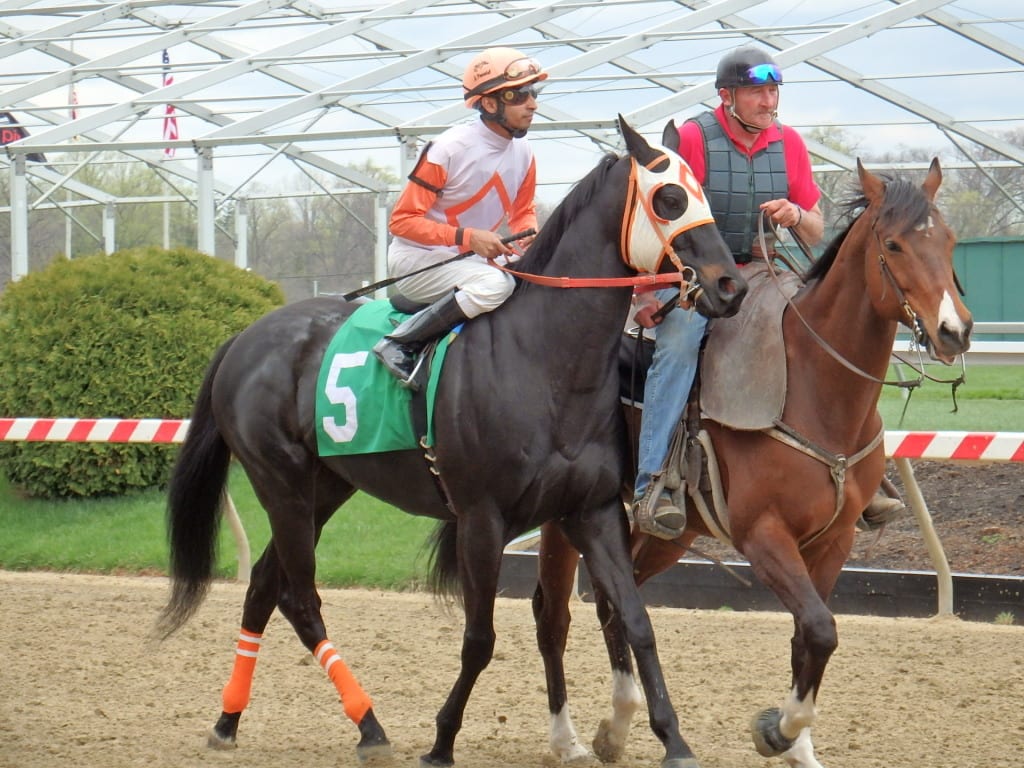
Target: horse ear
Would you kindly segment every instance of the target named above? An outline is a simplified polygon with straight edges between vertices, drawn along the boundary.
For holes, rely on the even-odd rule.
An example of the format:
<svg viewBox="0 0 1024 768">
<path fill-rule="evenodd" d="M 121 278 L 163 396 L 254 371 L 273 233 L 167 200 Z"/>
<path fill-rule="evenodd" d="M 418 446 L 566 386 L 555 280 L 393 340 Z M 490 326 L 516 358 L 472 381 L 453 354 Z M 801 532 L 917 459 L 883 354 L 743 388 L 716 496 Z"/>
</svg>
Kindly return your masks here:
<svg viewBox="0 0 1024 768">
<path fill-rule="evenodd" d="M 922 185 L 922 188 L 926 196 L 930 201 L 934 201 L 935 196 L 942 180 L 942 173 L 938 157 L 934 157 L 932 161 L 927 175 Z"/>
<path fill-rule="evenodd" d="M 624 139 L 629 154 L 633 157 L 642 165 L 647 165 L 663 153 L 661 153 L 652 149 L 643 137 L 628 124 L 623 116 L 619 113 L 618 118 L 618 123 L 620 131 Z"/>
<path fill-rule="evenodd" d="M 873 202 L 881 199 L 884 195 L 884 184 L 883 180 L 866 169 L 859 158 L 857 160 L 857 171 L 860 181 L 862 189 L 869 202 Z"/>
<path fill-rule="evenodd" d="M 678 154 L 679 145 L 680 141 L 678 129 L 675 123 L 674 119 L 670 119 L 663 129 L 662 138 L 662 145 Z"/>
</svg>

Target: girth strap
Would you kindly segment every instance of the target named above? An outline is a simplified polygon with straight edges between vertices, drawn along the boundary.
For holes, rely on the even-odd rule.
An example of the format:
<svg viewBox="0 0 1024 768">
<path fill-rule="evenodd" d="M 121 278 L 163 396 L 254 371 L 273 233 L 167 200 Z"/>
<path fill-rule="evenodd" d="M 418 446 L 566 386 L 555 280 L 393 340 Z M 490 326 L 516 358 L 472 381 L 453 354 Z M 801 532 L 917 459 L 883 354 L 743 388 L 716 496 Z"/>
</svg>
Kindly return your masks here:
<svg viewBox="0 0 1024 768">
<path fill-rule="evenodd" d="M 776 419 L 773 428 L 765 430 L 765 434 L 827 465 L 836 488 L 836 501 L 833 515 L 827 524 L 800 545 L 801 550 L 815 541 L 833 525 L 838 517 L 842 508 L 845 491 L 846 472 L 875 450 L 884 438 L 884 426 L 880 428 L 877 434 L 867 445 L 851 456 L 831 453 L 808 439 L 780 420 Z"/>
<path fill-rule="evenodd" d="M 432 477 L 439 496 L 450 512 L 455 516 L 455 509 L 444 481 L 436 465 L 436 456 L 433 445 L 428 444 L 428 417 L 427 382 L 439 340 L 434 340 L 427 345 L 421 353 L 422 362 L 416 367 L 421 386 L 412 389 L 409 406 L 412 426 Z"/>
</svg>

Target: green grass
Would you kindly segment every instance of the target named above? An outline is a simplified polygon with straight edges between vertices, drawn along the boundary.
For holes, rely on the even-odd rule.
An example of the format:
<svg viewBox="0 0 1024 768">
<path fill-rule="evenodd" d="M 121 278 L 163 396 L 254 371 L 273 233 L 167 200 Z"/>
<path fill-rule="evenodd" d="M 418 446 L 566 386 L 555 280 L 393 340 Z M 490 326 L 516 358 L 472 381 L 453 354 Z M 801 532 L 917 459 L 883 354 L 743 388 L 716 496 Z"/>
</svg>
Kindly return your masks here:
<svg viewBox="0 0 1024 768">
<path fill-rule="evenodd" d="M 167 552 L 164 523 L 165 495 L 157 490 L 113 499 L 52 501 L 23 498 L 0 477 L 0 568 L 15 570 L 51 570 L 76 572 L 166 574 Z M 394 590 L 417 589 L 423 584 L 428 562 L 424 544 L 435 522 L 411 516 L 365 495 L 359 494 L 341 508 L 326 526 L 318 548 L 318 582 L 328 586 L 358 586 Z M 254 562 L 269 540 L 269 524 L 243 473 L 234 469 L 228 487 L 248 537 Z M 224 524 L 219 541 L 218 576 L 232 578 L 237 570 L 236 546 L 228 526 Z"/>
<path fill-rule="evenodd" d="M 164 525 L 164 493 L 157 490 L 114 499 L 79 501 L 48 501 L 23 498 L 0 476 L 0 568 L 20 570 L 50 570 L 80 572 L 166 574 L 167 552 Z M 361 586 L 371 588 L 405 590 L 422 587 L 428 565 L 424 545 L 435 522 L 407 515 L 366 495 L 358 494 L 327 524 L 318 549 L 318 582 L 327 586 Z M 888 430 L 1024 431 L 1024 367 L 994 366 L 968 369 L 966 382 L 957 393 L 958 412 L 954 414 L 949 385 L 928 381 L 911 396 L 905 417 L 900 424 L 905 399 L 900 389 L 884 387 L 879 407 Z M 228 487 L 245 527 L 254 561 L 269 541 L 269 524 L 243 473 L 235 467 Z M 228 526 L 221 527 L 218 577 L 233 578 L 237 567 L 234 541 Z M 929 367 L 929 374 L 938 378 L 953 378 L 960 369 Z"/>
<path fill-rule="evenodd" d="M 965 383 L 956 390 L 955 412 L 951 385 L 927 379 L 907 397 L 906 392 L 896 387 L 884 386 L 878 407 L 887 430 L 930 431 L 1024 431 L 1024 366 L 979 366 L 966 369 Z M 944 380 L 955 379 L 961 372 L 960 368 L 929 365 L 926 372 L 929 376 Z M 913 371 L 903 368 L 903 379 L 912 380 L 917 378 Z M 887 380 L 896 380 L 898 374 L 891 368 Z"/>
</svg>

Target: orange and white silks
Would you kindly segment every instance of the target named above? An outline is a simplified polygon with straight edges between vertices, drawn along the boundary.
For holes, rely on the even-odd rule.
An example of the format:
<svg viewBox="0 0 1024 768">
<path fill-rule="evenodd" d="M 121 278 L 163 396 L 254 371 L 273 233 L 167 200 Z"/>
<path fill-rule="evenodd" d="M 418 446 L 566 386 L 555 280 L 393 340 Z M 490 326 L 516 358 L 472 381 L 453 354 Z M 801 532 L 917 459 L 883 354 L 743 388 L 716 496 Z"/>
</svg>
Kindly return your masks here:
<svg viewBox="0 0 1024 768">
<path fill-rule="evenodd" d="M 365 715 L 372 707 L 372 701 L 356 680 L 347 666 L 338 654 L 330 641 L 325 639 L 318 644 L 314 651 L 314 656 L 334 684 L 339 694 L 346 716 L 356 724 L 360 723 Z"/>
<path fill-rule="evenodd" d="M 389 263 L 414 261 L 425 252 L 449 247 L 455 254 L 463 249 L 469 238 L 457 243 L 457 230 L 480 229 L 495 231 L 506 221 L 513 232 L 537 227 L 534 198 L 536 189 L 536 164 L 526 139 L 507 139 L 488 129 L 480 119 L 471 123 L 454 126 L 435 139 L 424 152 L 392 212 L 389 228 L 394 237 L 389 250 Z"/>
<path fill-rule="evenodd" d="M 248 704 L 250 699 L 253 677 L 258 653 L 262 643 L 262 636 L 247 631 L 243 628 L 240 632 L 236 648 L 234 666 L 230 677 L 222 692 L 223 712 L 231 714 L 241 713 Z"/>
<path fill-rule="evenodd" d="M 671 243 L 679 234 L 702 224 L 714 224 L 714 219 L 702 188 L 688 165 L 675 153 L 663 148 L 664 153 L 645 167 L 633 160 L 621 233 L 621 254 L 627 265 L 640 272 L 653 273 L 658 271 L 663 259 L 668 256 L 677 269 L 682 271 L 682 265 Z M 655 212 L 653 201 L 655 194 L 664 187 L 672 184 L 680 186 L 686 192 L 688 203 L 683 215 L 673 220 L 664 219 Z"/>
</svg>

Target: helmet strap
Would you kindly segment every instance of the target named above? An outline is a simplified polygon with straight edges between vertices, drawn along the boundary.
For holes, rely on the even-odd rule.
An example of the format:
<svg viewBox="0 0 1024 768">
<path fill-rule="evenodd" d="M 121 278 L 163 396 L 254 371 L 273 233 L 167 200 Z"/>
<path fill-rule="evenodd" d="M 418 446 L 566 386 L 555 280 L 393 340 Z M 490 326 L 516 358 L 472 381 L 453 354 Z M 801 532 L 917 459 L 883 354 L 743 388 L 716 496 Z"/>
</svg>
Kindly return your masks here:
<svg viewBox="0 0 1024 768">
<path fill-rule="evenodd" d="M 527 129 L 513 129 L 508 125 L 505 114 L 505 104 L 498 99 L 494 99 L 497 105 L 497 112 L 491 113 L 482 107 L 482 98 L 477 104 L 483 120 L 494 123 L 502 129 L 507 134 L 510 139 L 522 138 L 527 135 Z"/>
<path fill-rule="evenodd" d="M 736 89 L 729 89 L 731 103 L 728 108 L 728 114 L 736 120 L 746 132 L 753 134 L 759 134 L 765 129 L 749 123 L 743 120 L 738 114 L 735 109 L 736 95 Z M 778 113 L 776 109 L 772 114 L 773 121 L 778 118 Z"/>
</svg>

